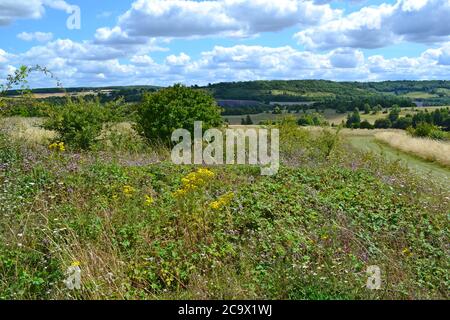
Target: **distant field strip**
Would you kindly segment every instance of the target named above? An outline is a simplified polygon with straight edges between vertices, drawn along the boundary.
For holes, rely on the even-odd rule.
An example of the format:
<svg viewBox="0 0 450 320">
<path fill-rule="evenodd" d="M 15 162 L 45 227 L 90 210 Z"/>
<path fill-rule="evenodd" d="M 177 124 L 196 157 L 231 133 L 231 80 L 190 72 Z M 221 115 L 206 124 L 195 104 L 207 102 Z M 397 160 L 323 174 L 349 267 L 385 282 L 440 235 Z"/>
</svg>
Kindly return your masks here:
<svg viewBox="0 0 450 320">
<path fill-rule="evenodd" d="M 429 161 L 434 161 L 446 167 L 450 167 L 450 143 L 441 141 L 431 140 L 433 139 L 416 138 L 409 136 L 403 132 L 380 132 L 375 134 L 375 139 L 399 150 L 412 154 Z"/>
</svg>

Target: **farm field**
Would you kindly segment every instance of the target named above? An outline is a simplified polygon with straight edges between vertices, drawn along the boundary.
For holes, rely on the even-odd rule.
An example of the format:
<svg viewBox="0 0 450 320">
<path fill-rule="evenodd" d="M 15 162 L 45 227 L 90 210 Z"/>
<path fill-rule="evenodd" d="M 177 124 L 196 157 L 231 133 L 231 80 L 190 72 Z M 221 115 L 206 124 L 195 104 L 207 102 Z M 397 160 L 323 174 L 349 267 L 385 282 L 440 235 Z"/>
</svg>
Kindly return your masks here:
<svg viewBox="0 0 450 320">
<path fill-rule="evenodd" d="M 348 113 L 338 113 L 332 109 L 326 109 L 323 114 L 324 118 L 331 124 L 338 125 L 345 121 Z M 251 114 L 251 118 L 254 124 L 257 124 L 261 121 L 265 121 L 270 120 L 274 121 L 281 118 L 282 115 L 273 114 L 268 112 L 267 113 Z M 386 113 L 380 112 L 374 115 L 372 114 L 368 114 L 360 113 L 361 120 L 367 120 L 372 124 L 378 119 L 386 117 Z M 410 108 L 406 108 L 402 109 L 400 115 L 404 116 L 408 114 L 414 115 L 413 114 L 420 110 L 428 110 L 429 112 L 444 107 L 418 107 L 414 109 L 414 111 Z M 241 119 L 246 117 L 246 115 L 228 115 L 222 117 L 228 120 L 231 125 L 236 125 L 241 124 Z M 301 116 L 304 113 L 291 113 L 289 114 L 297 118 Z M 307 112 L 315 112 L 315 110 L 311 109 Z"/>
</svg>

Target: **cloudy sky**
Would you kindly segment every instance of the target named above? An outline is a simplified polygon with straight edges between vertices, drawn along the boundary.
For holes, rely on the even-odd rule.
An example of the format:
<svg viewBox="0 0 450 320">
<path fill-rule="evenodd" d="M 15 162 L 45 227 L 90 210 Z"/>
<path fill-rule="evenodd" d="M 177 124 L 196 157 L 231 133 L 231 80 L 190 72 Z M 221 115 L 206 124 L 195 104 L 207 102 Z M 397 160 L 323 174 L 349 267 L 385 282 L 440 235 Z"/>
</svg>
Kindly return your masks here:
<svg viewBox="0 0 450 320">
<path fill-rule="evenodd" d="M 316 79 L 370 81 L 405 79 L 450 79 L 450 0 L 272 0 L 211 0 L 205 1 L 151 0 L 0 0 L 0 78 L 4 78 L 22 64 L 46 66 L 60 78 L 64 86 L 96 86 L 141 84 L 166 85 L 178 82 L 203 85 L 211 82 L 265 79 Z M 36 75 L 31 78 L 32 87 L 55 86 L 51 81 Z"/>
</svg>

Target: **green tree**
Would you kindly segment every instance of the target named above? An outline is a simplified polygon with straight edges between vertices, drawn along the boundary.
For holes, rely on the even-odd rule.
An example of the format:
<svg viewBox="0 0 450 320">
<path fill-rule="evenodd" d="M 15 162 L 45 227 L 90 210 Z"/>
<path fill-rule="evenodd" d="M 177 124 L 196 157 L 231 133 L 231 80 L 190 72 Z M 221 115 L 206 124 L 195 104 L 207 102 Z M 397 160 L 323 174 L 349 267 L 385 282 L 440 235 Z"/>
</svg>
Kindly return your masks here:
<svg viewBox="0 0 450 320">
<path fill-rule="evenodd" d="M 387 128 L 391 128 L 392 124 L 391 121 L 387 118 L 381 118 L 383 119 L 379 119 L 375 120 L 374 127 L 377 128 L 385 129 Z"/>
<path fill-rule="evenodd" d="M 193 133 L 195 121 L 202 121 L 204 130 L 214 127 L 218 127 L 222 125 L 221 110 L 217 105 L 213 97 L 205 91 L 192 89 L 179 84 L 172 86 L 151 94 L 144 94 L 142 101 L 138 108 L 137 130 L 146 138 L 151 141 L 161 141 L 166 144 L 171 144 L 171 136 L 173 131 L 180 128 L 186 129 Z"/>
<path fill-rule="evenodd" d="M 368 120 L 363 120 L 360 125 L 360 128 L 363 129 L 373 129 L 374 126 L 367 121 Z"/>
<path fill-rule="evenodd" d="M 396 123 L 394 122 L 398 120 L 401 110 L 400 107 L 397 105 L 393 105 L 389 113 L 388 117 L 391 122 L 392 123 Z"/>
<path fill-rule="evenodd" d="M 276 106 L 273 111 L 273 114 L 281 114 L 282 112 L 281 108 L 278 106 Z"/>
<path fill-rule="evenodd" d="M 250 115 L 247 115 L 246 118 L 245 122 L 247 122 L 244 124 L 248 125 L 252 125 L 253 123 L 252 119 L 251 119 Z"/>
<path fill-rule="evenodd" d="M 350 113 L 347 117 L 346 126 L 349 128 L 359 128 L 361 121 L 360 115 L 358 109 L 355 109 L 351 115 Z"/>
</svg>

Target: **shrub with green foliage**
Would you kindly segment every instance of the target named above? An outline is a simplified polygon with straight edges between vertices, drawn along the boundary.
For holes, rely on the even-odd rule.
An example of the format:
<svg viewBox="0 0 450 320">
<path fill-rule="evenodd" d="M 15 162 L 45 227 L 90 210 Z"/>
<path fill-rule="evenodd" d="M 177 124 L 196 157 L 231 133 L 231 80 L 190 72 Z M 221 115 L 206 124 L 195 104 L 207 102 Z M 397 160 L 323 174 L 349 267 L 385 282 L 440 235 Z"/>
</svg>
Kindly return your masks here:
<svg viewBox="0 0 450 320">
<path fill-rule="evenodd" d="M 107 105 L 102 105 L 97 101 L 84 101 L 81 98 L 76 101 L 70 101 L 65 105 L 51 110 L 49 119 L 44 123 L 44 128 L 58 132 L 58 140 L 64 142 L 72 148 L 77 149 L 90 149 L 96 141 L 102 131 L 104 124 L 112 119 L 110 109 Z"/>
<path fill-rule="evenodd" d="M 439 129 L 437 126 L 425 122 L 417 125 L 415 129 L 411 128 L 407 131 L 412 135 L 418 137 L 425 137 L 438 140 L 445 140 L 449 138 L 447 133 Z"/>
<path fill-rule="evenodd" d="M 359 128 L 360 126 L 361 120 L 360 115 L 358 109 L 355 109 L 352 114 L 349 114 L 347 118 L 346 125 L 349 128 Z"/>
<path fill-rule="evenodd" d="M 375 128 L 382 129 L 390 128 L 392 125 L 391 121 L 387 118 L 382 118 L 380 119 L 376 119 L 374 125 Z"/>
<path fill-rule="evenodd" d="M 318 113 L 315 113 L 311 114 L 305 114 L 301 115 L 297 121 L 298 125 L 303 126 L 318 126 L 325 125 L 328 123 L 324 120 L 323 116 Z"/>
<path fill-rule="evenodd" d="M 195 90 L 178 84 L 151 94 L 144 94 L 142 102 L 138 109 L 137 131 L 150 140 L 161 141 L 166 144 L 170 144 L 171 135 L 174 130 L 182 128 L 193 132 L 194 126 L 194 121 L 202 121 L 204 130 L 222 125 L 221 110 L 217 105 L 213 97 L 205 92 L 200 90 Z"/>
</svg>

